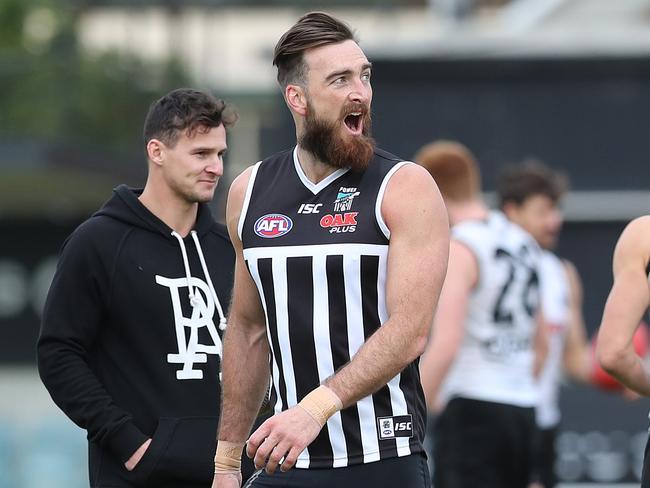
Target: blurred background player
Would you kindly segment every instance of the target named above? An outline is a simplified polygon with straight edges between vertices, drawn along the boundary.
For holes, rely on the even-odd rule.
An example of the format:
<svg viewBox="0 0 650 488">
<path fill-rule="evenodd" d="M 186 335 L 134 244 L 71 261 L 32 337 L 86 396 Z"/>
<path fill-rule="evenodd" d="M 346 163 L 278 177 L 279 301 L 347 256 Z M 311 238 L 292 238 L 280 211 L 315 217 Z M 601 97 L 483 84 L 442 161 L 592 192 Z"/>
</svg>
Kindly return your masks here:
<svg viewBox="0 0 650 488">
<path fill-rule="evenodd" d="M 647 364 L 635 351 L 633 339 L 642 318 L 650 305 L 650 216 L 642 216 L 630 222 L 620 236 L 615 249 L 613 259 L 614 282 L 604 309 L 602 322 L 598 333 L 597 356 L 600 363 L 605 370 L 627 387 L 643 396 L 650 396 L 650 369 Z M 650 470 L 648 454 L 650 443 L 646 446 L 641 483 L 642 488 L 650 488 Z"/>
<path fill-rule="evenodd" d="M 555 441 L 561 416 L 559 406 L 559 389 L 564 371 L 576 381 L 589 382 L 592 374 L 592 355 L 585 328 L 582 310 L 582 283 L 573 264 L 556 256 L 552 251 L 555 247 L 564 220 L 558 203 L 568 188 L 565 176 L 538 162 L 530 161 L 508 167 L 501 172 L 496 180 L 499 206 L 508 219 L 517 224 L 533 236 L 543 250 L 539 268 L 542 309 L 548 342 L 548 354 L 539 378 L 540 401 L 536 409 L 536 419 L 539 430 L 536 446 L 536 460 L 533 479 L 546 488 L 555 487 Z"/>
<path fill-rule="evenodd" d="M 447 206 L 452 229 L 448 270 L 435 316 L 430 342 L 421 362 L 422 380 L 429 408 L 435 409 L 440 396 L 445 405 L 434 426 L 434 484 L 435 488 L 464 487 L 524 488 L 528 485 L 531 466 L 533 437 L 535 430 L 534 408 L 539 398 L 535 377 L 545 356 L 545 343 L 538 317 L 539 297 L 538 271 L 540 250 L 533 238 L 519 226 L 510 222 L 502 212 L 490 212 L 481 197 L 478 164 L 468 149 L 455 142 L 442 141 L 423 146 L 414 159 L 429 170 L 439 186 Z"/>
</svg>

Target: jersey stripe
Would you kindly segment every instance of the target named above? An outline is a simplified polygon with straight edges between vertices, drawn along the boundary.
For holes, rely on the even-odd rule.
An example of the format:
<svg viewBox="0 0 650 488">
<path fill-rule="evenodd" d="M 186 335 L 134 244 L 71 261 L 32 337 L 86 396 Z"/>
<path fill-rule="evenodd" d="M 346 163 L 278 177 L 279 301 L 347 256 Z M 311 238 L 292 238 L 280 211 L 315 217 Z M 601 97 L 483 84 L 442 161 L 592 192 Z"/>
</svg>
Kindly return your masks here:
<svg viewBox="0 0 650 488">
<path fill-rule="evenodd" d="M 277 402 L 274 409 L 276 413 L 288 408 L 286 382 L 284 376 L 284 370 L 278 366 L 282 364 L 282 355 L 279 343 L 277 337 L 277 326 L 275 306 L 275 296 L 273 292 L 273 276 L 271 270 L 271 258 L 266 258 L 255 261 L 246 261 L 252 276 L 257 285 L 261 297 L 267 320 L 267 329 L 269 340 L 270 351 L 272 356 L 273 366 L 272 372 L 273 386 L 276 393 Z"/>
<path fill-rule="evenodd" d="M 272 260 L 271 271 L 272 269 L 275 296 L 277 328 L 276 332 L 280 350 L 283 352 L 281 360 L 282 368 L 285 374 L 286 389 L 287 401 L 290 408 L 298 403 L 298 397 L 296 388 L 295 373 L 293 366 L 293 352 L 291 348 L 290 339 L 288 308 L 287 263 L 287 259 L 283 257 L 274 257 Z M 305 449 L 299 456 L 295 466 L 305 468 L 309 467 L 309 450 Z"/>
<path fill-rule="evenodd" d="M 287 259 L 287 283 L 298 283 L 309 282 L 309 286 L 293 286 L 289 289 L 287 299 L 289 338 L 292 354 L 293 370 L 300 374 L 294 374 L 297 400 L 301 400 L 321 383 L 317 366 L 316 349 L 314 335 L 313 309 L 315 292 L 312 286 L 313 278 L 312 257 L 293 257 Z M 332 459 L 332 450 L 329 440 L 329 430 L 326 424 L 316 438 L 308 447 L 309 455 L 322 459 Z"/>
<path fill-rule="evenodd" d="M 379 267 L 379 258 L 376 256 L 361 256 L 361 287 L 367 291 L 362 298 L 363 327 L 366 340 L 378 329 L 377 325 L 380 324 L 378 306 L 378 292 L 377 287 Z M 391 404 L 389 387 L 385 385 L 372 395 L 374 409 L 376 417 L 391 417 L 394 415 Z M 378 441 L 380 454 L 384 458 L 397 457 L 396 443 L 395 439 L 382 439 Z"/>
<path fill-rule="evenodd" d="M 274 248 L 273 258 L 256 257 L 266 255 L 264 248 L 250 248 L 244 252 L 251 274 L 261 290 L 267 316 L 271 353 L 274 359 L 273 378 L 277 398 L 276 411 L 290 408 L 321 382 L 347 363 L 388 316 L 384 299 L 387 245 L 342 244 L 328 249 L 323 246 L 290 246 Z M 347 458 L 349 452 L 363 452 L 364 463 L 411 453 L 412 441 L 408 438 L 378 440 L 376 418 L 414 413 L 401 389 L 401 375 L 396 375 L 386 386 L 333 417 L 317 438 L 299 458 L 299 467 L 309 467 L 311 457 L 318 459 L 318 467 L 341 466 L 361 461 Z M 325 253 L 337 250 L 339 254 Z"/>
<path fill-rule="evenodd" d="M 403 393 L 408 412 L 413 414 L 413 436 L 408 441 L 408 446 L 406 447 L 400 444 L 397 449 L 400 455 L 406 455 L 408 448 L 408 453 L 419 452 L 421 449 L 420 439 L 424 437 L 426 429 L 426 405 L 424 399 L 424 393 L 421 386 L 419 371 L 419 359 L 408 366 L 402 373 L 399 379 L 399 389 Z"/>
<path fill-rule="evenodd" d="M 331 255 L 326 257 L 327 292 L 329 301 L 329 312 L 330 346 L 334 371 L 341 369 L 350 360 L 347 330 L 347 310 L 345 288 L 339 285 L 344 282 L 343 261 L 343 255 Z M 345 433 L 345 444 L 347 452 L 360 452 L 362 445 L 358 410 L 356 404 L 340 411 L 341 423 Z"/>
<path fill-rule="evenodd" d="M 402 377 L 401 373 L 392 378 L 388 383 L 389 392 L 393 411 L 393 415 L 400 416 L 414 412 L 413 408 L 409 408 L 407 404 L 405 395 L 401 385 Z M 389 317 L 385 298 L 385 294 L 386 282 L 385 284 L 387 262 L 380 260 L 378 264 L 377 291 L 379 322 L 385 324 Z M 411 454 L 410 441 L 414 438 L 400 437 L 395 438 L 398 456 L 402 456 Z M 427 411 L 422 411 L 425 415 Z M 419 380 L 417 385 L 419 388 Z"/>
<path fill-rule="evenodd" d="M 313 288 L 314 292 L 313 319 L 313 334 L 318 372 L 319 378 L 327 378 L 335 374 L 331 344 L 328 288 L 327 277 L 327 257 L 319 256 L 313 259 Z M 347 450 L 342 423 L 341 413 L 338 412 L 328 420 L 327 425 L 333 458 L 332 463 L 333 467 L 347 466 Z"/>
<path fill-rule="evenodd" d="M 349 253 L 344 256 L 344 282 L 346 297 L 346 314 L 348 318 L 348 341 L 350 358 L 354 357 L 365 341 L 365 334 L 362 326 L 363 322 L 362 303 L 360 303 L 361 293 L 361 280 L 359 267 L 350 266 L 350 260 L 358 260 L 358 257 Z M 373 462 L 379 460 L 379 449 L 375 423 L 375 412 L 372 397 L 368 395 L 357 402 L 361 431 L 361 438 L 364 452 L 363 463 Z"/>
<path fill-rule="evenodd" d="M 343 244 L 313 245 L 298 246 L 264 247 L 246 248 L 243 252 L 245 260 L 250 260 L 267 257 L 271 254 L 273 259 L 285 259 L 290 257 L 313 256 L 350 255 L 354 256 L 358 258 L 362 255 L 373 255 L 385 258 L 388 252 L 388 246 L 379 244 L 368 244 L 347 243 Z"/>
</svg>

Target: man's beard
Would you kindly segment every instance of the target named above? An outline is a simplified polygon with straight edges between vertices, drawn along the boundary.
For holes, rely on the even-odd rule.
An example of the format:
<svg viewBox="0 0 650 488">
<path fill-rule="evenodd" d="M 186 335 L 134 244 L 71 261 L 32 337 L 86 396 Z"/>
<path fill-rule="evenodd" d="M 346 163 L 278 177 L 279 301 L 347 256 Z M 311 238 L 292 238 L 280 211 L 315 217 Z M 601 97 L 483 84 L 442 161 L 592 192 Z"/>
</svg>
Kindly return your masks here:
<svg viewBox="0 0 650 488">
<path fill-rule="evenodd" d="M 330 122 L 316 116 L 313 107 L 309 104 L 306 119 L 305 129 L 298 142 L 303 149 L 315 155 L 319 161 L 337 168 L 344 168 L 349 167 L 356 172 L 365 170 L 373 157 L 375 146 L 375 140 L 370 136 L 371 128 L 371 117 L 369 111 L 365 106 L 358 104 L 349 104 L 344 107 L 339 118 Z M 341 136 L 342 126 L 346 115 L 355 112 L 361 112 L 361 116 L 363 125 L 362 134 L 358 136 L 347 135 Z"/>
</svg>

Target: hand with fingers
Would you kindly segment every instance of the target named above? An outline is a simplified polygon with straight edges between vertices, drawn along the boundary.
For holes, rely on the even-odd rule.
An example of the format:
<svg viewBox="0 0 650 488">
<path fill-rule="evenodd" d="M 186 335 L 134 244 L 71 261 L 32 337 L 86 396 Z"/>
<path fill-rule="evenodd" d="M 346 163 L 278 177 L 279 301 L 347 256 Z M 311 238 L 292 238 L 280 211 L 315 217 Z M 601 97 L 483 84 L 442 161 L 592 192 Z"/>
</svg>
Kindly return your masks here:
<svg viewBox="0 0 650 488">
<path fill-rule="evenodd" d="M 254 464 L 258 469 L 265 468 L 267 473 L 273 474 L 280 465 L 280 471 L 285 472 L 292 468 L 301 452 L 314 441 L 329 418 L 342 408 L 342 402 L 333 390 L 324 385 L 320 385 L 304 397 L 299 404 L 265 421 L 251 436 L 247 443 L 247 455 L 254 460 Z"/>
<path fill-rule="evenodd" d="M 267 420 L 252 434 L 247 443 L 247 455 L 252 458 L 257 469 L 265 468 L 267 473 L 273 474 L 279 466 L 281 472 L 286 472 L 294 466 L 299 455 L 318 435 L 322 427 L 309 413 L 300 406 L 296 405 L 288 410 L 274 416 Z"/>
</svg>

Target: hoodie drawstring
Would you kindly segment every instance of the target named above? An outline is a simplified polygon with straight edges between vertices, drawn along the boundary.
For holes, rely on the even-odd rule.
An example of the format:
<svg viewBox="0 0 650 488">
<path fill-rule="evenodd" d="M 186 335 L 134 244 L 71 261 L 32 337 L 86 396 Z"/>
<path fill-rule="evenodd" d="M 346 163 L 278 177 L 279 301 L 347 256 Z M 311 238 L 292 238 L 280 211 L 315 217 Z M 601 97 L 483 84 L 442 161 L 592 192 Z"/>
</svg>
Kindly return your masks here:
<svg viewBox="0 0 650 488">
<path fill-rule="evenodd" d="M 221 304 L 217 295 L 210 276 L 204 257 L 201 246 L 199 241 L 197 232 L 192 229 L 191 234 L 197 250 L 204 274 L 206 278 L 208 285 L 213 297 L 220 318 L 219 323 L 219 328 L 223 331 L 226 327 L 226 318 L 223 311 Z"/>
<path fill-rule="evenodd" d="M 193 239 L 196 247 L 204 274 L 217 309 L 219 317 L 219 328 L 223 331 L 226 327 L 226 319 L 221 305 L 215 290 L 210 276 L 207 267 L 197 233 L 193 230 L 191 233 Z M 185 245 L 182 237 L 177 232 L 173 231 L 172 234 L 177 240 L 180 246 L 183 260 L 189 293 L 190 304 L 192 308 L 198 305 L 198 296 L 196 295 L 196 291 L 191 285 L 191 275 L 190 268 Z"/>
</svg>

